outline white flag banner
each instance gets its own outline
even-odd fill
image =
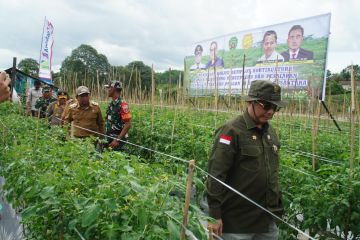
[[[52,82],[51,68],[52,58],[52,49],[54,41],[53,35],[54,29],[53,25],[45,18],[45,20],[43,30],[43,31],[40,54],[39,67],[39,78],[44,81],[51,84]]]

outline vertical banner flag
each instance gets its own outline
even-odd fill
[[[203,96],[219,94],[219,95],[246,94],[251,82],[255,80],[269,80],[277,83],[283,88],[284,97],[291,97],[300,99],[318,95],[323,101],[325,97],[326,75],[326,65],[331,13],[321,15],[239,32],[226,35],[198,42],[188,48],[189,55],[184,59],[184,85],[189,96]]]
[[[54,40],[53,35],[54,28],[52,24],[45,18],[42,37],[40,54],[39,65],[39,78],[44,81],[51,84],[52,82],[51,69],[52,53],[52,49]]]

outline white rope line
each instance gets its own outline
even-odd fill
[[[339,165],[343,165],[344,163],[344,161],[335,160],[329,159],[325,157],[311,153],[302,151],[300,150],[294,150],[285,146],[285,151],[286,151],[290,153],[298,153],[303,156],[310,157],[315,157],[322,161],[323,161]]]
[[[318,176],[314,175],[302,170],[295,168],[282,164],[281,165],[281,166],[292,170],[309,176],[312,177],[313,177],[317,179],[324,180],[324,179]],[[334,184],[340,187],[345,187],[350,189],[350,186],[340,183],[332,182],[332,184]],[[359,184],[360,182],[355,180],[350,181],[353,183]]]
[[[283,167],[288,168],[294,171],[296,171],[303,174],[316,178],[321,179],[320,177],[309,173],[299,169],[295,168],[282,164],[280,165]]]
[[[81,240],[86,240],[77,229],[78,228],[74,227],[75,232],[77,233]]]
[[[182,162],[187,163],[190,161],[188,160],[186,160],[182,158],[170,155],[159,151],[148,148],[144,146],[138,145],[134,143],[130,143],[132,142],[122,140],[115,137],[114,137],[104,134],[88,129],[78,126],[74,124],[73,125],[73,126],[86,131],[97,134],[98,135],[110,138],[114,140],[120,141],[126,143],[140,148],[146,150],[171,158],[178,160]]]
[[[313,240],[317,240],[306,233],[301,230],[297,228],[293,225],[287,222],[270,211],[238,191],[229,185],[223,182],[204,170],[199,167],[195,165],[196,168],[209,177],[213,178],[215,180],[224,186],[232,191],[245,199],[269,214],[280,221],[284,223],[293,229],[307,237]],[[110,136],[88,129],[73,124],[73,126],[95,134],[110,138],[119,141],[124,142],[137,147],[150,151],[178,160],[185,163],[189,163],[189,160],[187,160],[167,154],[139,145]]]
[[[286,149],[284,150],[290,153],[300,153],[298,154],[307,157],[315,157],[322,161],[323,161],[339,165],[343,165],[344,163],[344,161],[330,159],[322,156],[321,155],[317,155],[312,153],[299,150],[294,150],[288,147],[285,145],[281,146]],[[172,137],[159,133],[152,132],[154,133],[151,133],[157,136],[162,137],[169,139]],[[199,127],[203,127],[212,128],[214,127],[210,127],[199,125]],[[192,125],[197,126],[194,124],[189,124]]]
[[[189,107],[182,106],[180,106],[180,108],[189,109],[200,111],[211,112],[218,112],[223,113],[238,114],[239,112],[240,111],[226,110],[218,110],[210,108]],[[160,108],[176,108],[174,107],[178,105],[157,105],[159,104],[153,105],[150,103],[145,104],[129,102],[129,104],[133,105],[144,106],[152,106]],[[303,118],[307,118],[309,116],[306,114],[292,114],[292,115]],[[320,119],[327,120],[329,120],[329,118],[326,114],[326,116],[320,116]],[[347,123],[347,121],[342,121],[344,120],[337,119],[338,122],[342,122]],[[282,112],[282,115],[290,115],[290,113],[286,112],[287,113]],[[106,102],[107,104],[107,101],[98,101],[101,102]]]
[[[211,234],[215,237],[215,238],[219,240],[223,240],[221,237],[214,233]],[[209,234],[210,234],[209,230],[207,228],[203,227],[204,230]]]
[[[287,222],[270,211],[264,207],[260,205],[245,195],[241,193],[229,185],[223,182],[204,170],[199,167],[195,165],[196,169],[200,170],[202,172],[209,177],[210,177],[232,191],[248,201],[264,211],[268,213],[275,218],[282,222],[286,224],[293,229],[307,237],[313,240],[317,240],[303,231],[299,229],[295,226]]]
[[[297,228],[293,225],[287,222],[281,218],[277,216],[270,211],[260,205],[254,201],[227,184],[216,178],[202,169],[196,165],[195,166],[195,167],[208,176],[209,176],[214,179],[220,183],[240,196],[254,204],[256,206],[265,211],[276,218],[277,219],[286,224],[295,230],[309,238],[313,240],[316,240],[301,230]],[[189,161],[184,159],[169,155],[146,147],[131,143],[131,145],[132,145],[151,151],[170,157],[185,163],[188,163]],[[130,143],[131,142],[121,140],[114,137],[99,133],[95,131],[89,129],[83,128],[73,124],[74,127],[77,127],[86,131],[87,131],[116,140],[121,141],[126,143]]]
[[[194,234],[186,227],[178,220],[166,212],[164,212],[168,217],[172,219],[176,222],[181,226],[181,228],[185,229],[186,231],[185,230],[186,235],[190,235],[194,240],[198,240]]]
[[[161,105],[155,104],[157,105],[148,104],[132,103],[128,103],[132,105],[145,106],[153,106],[159,108],[176,108],[176,106],[178,107],[177,108],[185,109],[189,109],[199,111],[217,112],[224,113],[230,113],[237,114],[240,112],[234,111],[218,110],[214,109],[204,108],[188,107],[182,106],[173,105]]]

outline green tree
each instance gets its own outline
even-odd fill
[[[84,81],[88,85],[92,80],[97,78],[97,74],[99,74],[99,80],[101,84],[108,80],[108,76],[110,69],[110,65],[106,56],[97,52],[97,50],[90,45],[82,44],[77,48],[73,50],[70,56],[66,57],[61,66],[61,75],[74,76],[75,73],[77,76],[78,84]]]
[[[183,80],[183,71],[177,70],[170,70],[170,69],[160,73],[156,73],[156,80],[157,84],[170,84],[176,86],[177,83],[179,79],[180,73],[181,75],[181,80]]]
[[[126,82],[127,86],[130,83],[130,89],[134,89],[137,86],[139,86],[139,79],[141,79],[141,84],[142,90],[146,89],[147,91],[151,90],[151,85],[152,69],[150,66],[146,65],[141,61],[134,61],[129,63],[129,64],[125,66],[125,71],[127,74],[126,80],[130,82]],[[131,75],[131,79],[130,81],[130,77]]]
[[[351,69],[352,65],[349,65],[340,72],[341,77],[346,81],[350,81],[351,79]],[[355,80],[358,81],[360,81],[360,66],[358,65],[353,65],[354,72],[355,76]]]
[[[39,66],[38,62],[34,59],[30,58],[26,58],[22,60],[21,60],[18,65],[17,68],[25,73],[29,75],[37,78],[38,76],[39,70]]]
[[[326,88],[326,92],[329,96],[330,94],[332,95],[343,94],[345,91],[341,84],[342,81],[345,81],[345,79],[343,75],[338,73],[332,74],[331,73],[328,69],[327,71],[327,75]]]

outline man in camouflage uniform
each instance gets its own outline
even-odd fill
[[[99,105],[95,102],[90,100],[90,93],[89,89],[85,86],[79,86],[76,91],[76,98],[78,100],[74,103],[69,105],[69,109],[68,112],[64,118],[65,123],[69,123],[73,122],[75,131],[74,132],[74,136],[78,138],[83,138],[91,136],[96,136],[101,137],[105,133],[104,122]]]
[[[62,114],[65,108],[66,103],[68,99],[68,93],[62,90],[59,90],[57,94],[57,101],[50,104],[47,110],[48,118],[49,116],[49,121],[51,125],[56,125],[60,126],[61,124],[61,120]]]
[[[42,97],[39,98],[36,102],[35,107],[39,114],[40,114],[39,117],[41,118],[45,118],[47,111],[47,107],[52,103],[56,101],[56,99],[52,97],[51,87],[47,86],[47,85],[42,88]]]
[[[108,137],[106,146],[112,149],[117,151],[121,150],[127,140],[128,136],[128,132],[131,126],[131,115],[128,104],[120,97],[122,89],[122,84],[118,81],[113,81],[109,84],[105,85],[108,89],[108,97],[111,97],[112,99],[108,106],[106,116],[106,135],[113,137],[112,139]]]
[[[282,201],[279,183],[279,153],[280,143],[275,131],[269,123],[274,115],[285,104],[281,100],[281,91],[280,86],[269,81],[256,80],[252,82],[248,95],[245,100],[247,103],[247,107],[243,114],[226,123],[217,130],[215,139],[209,162],[209,173],[213,176],[229,185],[255,202],[280,217],[283,211]],[[237,240],[241,239],[256,240],[273,240],[278,239],[278,229],[272,216],[257,206],[225,187],[214,179],[209,177],[207,183],[209,211],[210,216],[216,219],[216,223],[209,224],[215,234],[220,235],[226,240]]]

